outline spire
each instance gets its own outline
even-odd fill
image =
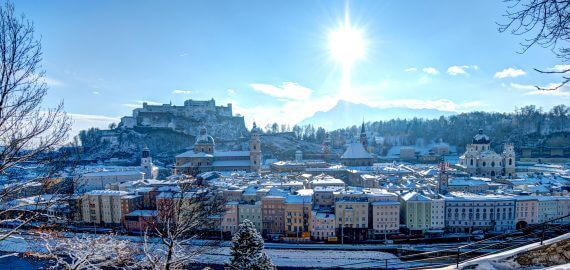
[[[364,119],[363,119],[361,127],[361,134],[365,133],[365,124]]]

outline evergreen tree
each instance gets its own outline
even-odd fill
[[[240,226],[238,231],[232,238],[230,269],[239,270],[273,270],[277,268],[272,263],[269,257],[263,252],[264,244],[263,238],[261,236],[256,230],[252,222],[246,219]]]

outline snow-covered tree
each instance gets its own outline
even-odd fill
[[[39,258],[48,259],[53,263],[49,265],[50,269],[83,270],[84,269],[102,269],[106,268],[119,269],[136,269],[136,257],[140,254],[140,249],[130,241],[118,239],[115,235],[91,236],[74,235],[73,237],[68,237],[64,235],[53,233],[43,233],[41,239],[43,245],[37,245],[38,250],[30,255]]]
[[[243,270],[249,269],[254,270],[258,270],[277,269],[272,263],[270,259],[263,251],[264,245],[264,241],[260,234],[256,230],[252,222],[246,219],[240,226],[238,231],[232,238],[231,256],[230,269]]]
[[[66,143],[68,133],[71,129],[71,119],[65,113],[63,109],[63,103],[52,109],[41,107],[48,90],[48,80],[45,76],[45,71],[42,67],[42,53],[40,40],[35,34],[34,24],[23,16],[17,15],[12,2],[8,1],[0,5],[0,74],[0,162],[0,176],[2,183],[0,190],[0,218],[2,222],[17,224],[14,229],[0,232],[0,241],[7,239],[19,229],[26,224],[39,218],[48,209],[56,202],[43,200],[39,203],[29,201],[16,205],[8,202],[26,196],[30,196],[28,186],[40,184],[41,190],[31,195],[38,195],[44,193],[58,193],[50,188],[59,185],[52,185],[60,170],[60,165],[65,163],[55,150]],[[28,165],[32,161],[36,168],[35,177],[20,177],[30,170]]]
[[[149,224],[144,234],[143,249],[144,259],[139,262],[140,266],[145,269],[162,270],[182,269],[195,262],[195,259],[209,250],[216,248],[217,241],[213,240],[207,241],[203,240],[193,242],[193,240],[202,238],[212,226],[212,222],[218,221],[224,210],[224,202],[218,193],[202,186],[184,184],[180,186],[180,191],[166,192],[157,200],[158,218],[157,222]],[[193,245],[188,245],[191,241]]]

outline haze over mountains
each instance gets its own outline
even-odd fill
[[[382,121],[400,118],[401,119],[405,118],[410,119],[415,117],[419,118],[430,119],[438,118],[441,116],[448,116],[456,114],[455,112],[432,109],[422,109],[399,107],[391,107],[387,108],[373,107],[363,104],[354,103],[344,100],[340,100],[334,107],[327,111],[321,111],[317,112],[312,116],[301,121],[298,125],[305,125],[310,124],[322,127],[328,130],[332,130],[357,125],[363,120],[367,122],[370,121]],[[357,123],[354,119],[358,119]]]

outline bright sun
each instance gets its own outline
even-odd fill
[[[354,61],[364,58],[365,55],[366,43],[364,39],[362,30],[351,27],[350,23],[345,19],[345,23],[338,28],[330,32],[328,39],[331,56],[345,67],[350,67]]]

